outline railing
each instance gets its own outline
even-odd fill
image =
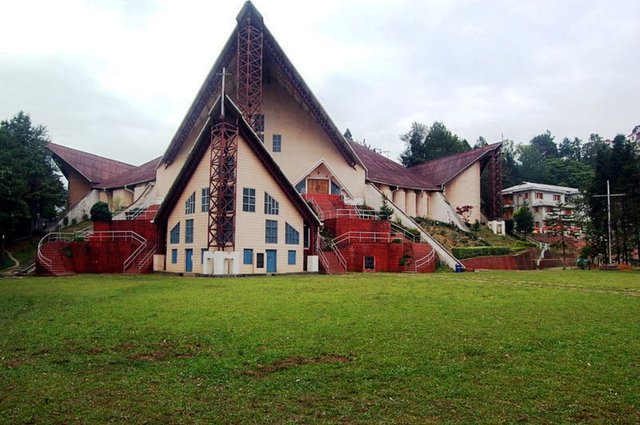
[[[382,232],[367,232],[349,231],[351,232],[346,232],[334,239],[332,245],[339,245],[343,243],[363,242],[376,243],[390,243],[397,240],[402,241],[403,237],[403,234],[398,234]]]
[[[414,268],[417,273],[418,269],[426,264],[430,263],[431,261],[435,260],[435,254],[437,253],[433,249],[430,253],[425,256],[418,259],[414,262]]]
[[[45,243],[58,241],[69,242],[75,241],[81,239],[83,240],[91,234],[92,227],[90,226],[73,233],[69,232],[52,232],[47,234],[39,241],[37,251],[37,258],[46,268],[51,269],[52,265],[52,260],[46,257],[42,252],[42,248]]]
[[[417,235],[411,232],[410,232],[403,227],[395,223],[391,222],[390,221],[391,228],[397,232],[402,233],[404,236],[406,238],[412,242],[420,242],[421,238],[419,234]]]
[[[148,250],[142,259],[141,259],[135,263],[137,266],[137,272],[140,273],[151,257],[154,255],[157,248],[157,244],[155,244],[152,248]],[[125,273],[128,267],[128,266],[124,266],[124,271]],[[134,263],[135,258],[134,258],[131,263]]]

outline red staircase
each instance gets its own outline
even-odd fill
[[[322,246],[331,245],[334,249],[322,251],[318,248],[322,271],[329,274],[349,272],[375,271],[404,272],[435,272],[436,259],[434,250],[428,244],[416,242],[411,234],[405,230],[394,225],[389,220],[379,220],[375,211],[361,211],[356,207],[345,204],[340,195],[308,194],[304,198],[309,201],[323,223],[324,228],[333,236],[332,240],[324,243]],[[365,270],[365,257],[374,257],[374,270]]]
[[[64,241],[52,241],[42,245],[41,252],[37,260],[39,274],[50,274],[56,276],[62,276],[75,274],[72,260],[65,254],[65,247],[67,247],[68,243]]]

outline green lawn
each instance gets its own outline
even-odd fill
[[[406,275],[291,276],[226,279],[185,278],[164,276],[79,276],[64,278],[0,279],[0,423],[379,423],[640,423],[640,273],[574,271],[449,273]]]

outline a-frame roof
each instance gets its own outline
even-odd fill
[[[238,123],[239,134],[247,143],[269,173],[303,217],[306,223],[319,225],[318,218],[286,177],[266,148],[263,142],[244,119],[239,109],[229,97],[225,95],[225,111],[226,119],[234,118]],[[195,170],[210,146],[210,130],[219,120],[214,118],[220,114],[222,98],[218,97],[212,109],[208,120],[205,124],[204,128],[170,189],[156,215],[155,222],[166,224],[169,215],[175,206],[181,194],[188,183]]]
[[[220,73],[223,66],[228,66],[236,54],[237,40],[237,34],[240,28],[240,24],[250,17],[252,22],[258,22],[263,31],[264,55],[268,54],[282,71],[282,75],[289,80],[289,89],[293,91],[298,99],[321,126],[345,160],[350,165],[361,164],[357,156],[293,65],[264,23],[262,16],[251,2],[246,1],[236,19],[238,23],[232,32],[222,51],[216,60],[161,160],[162,163],[169,164],[173,161],[199,120],[198,119],[206,110],[207,105],[219,91],[221,77]]]
[[[477,162],[483,160],[501,148],[503,142],[497,142],[486,146],[468,151],[443,157],[410,167],[408,171],[416,173],[429,179],[435,184],[442,187],[458,175]]]

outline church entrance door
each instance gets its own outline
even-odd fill
[[[329,194],[329,180],[325,179],[316,179],[309,178],[307,181],[307,188],[309,194]]]

